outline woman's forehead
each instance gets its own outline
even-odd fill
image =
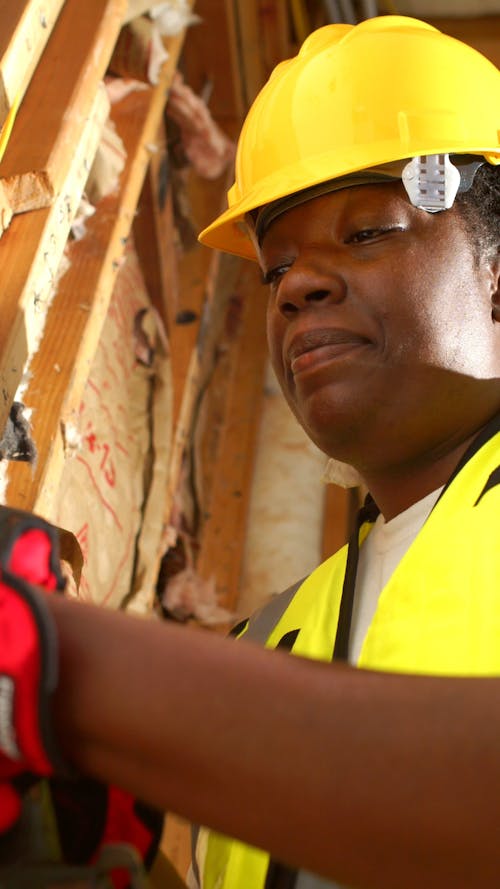
[[[320,218],[325,216],[333,221],[342,219],[351,213],[376,212],[381,215],[390,214],[397,210],[408,216],[423,212],[418,210],[411,205],[400,180],[381,184],[370,184],[354,186],[317,196],[311,198],[285,210],[271,222],[261,241],[262,245],[269,240],[273,233],[303,218]]]
[[[299,250],[306,248],[311,239],[318,245],[323,243],[326,248],[337,239],[342,242],[357,229],[401,227],[412,231],[413,237],[427,239],[449,245],[450,254],[459,246],[462,250],[472,242],[459,210],[456,206],[449,209],[433,213],[414,207],[410,202],[400,181],[381,185],[370,185],[356,186],[316,197],[288,210],[271,223],[261,243],[257,244],[255,232],[252,237],[260,266],[264,266],[275,259],[278,253],[295,256]]]

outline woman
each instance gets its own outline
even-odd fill
[[[238,632],[278,652],[189,630],[156,624],[62,600],[25,593],[60,639],[60,680],[51,707],[59,746],[78,770],[126,788],[154,806],[175,811],[243,842],[211,833],[198,843],[198,871],[203,886],[231,889],[316,885],[312,872],[338,884],[372,889],[492,886],[497,879],[500,760],[498,753],[500,674],[500,565],[495,546],[500,452],[500,347],[498,190],[500,75],[481,55],[417,20],[388,16],[350,26],[327,26],[309,37],[297,58],[280,65],[252,107],[241,135],[229,208],[200,238],[209,245],[257,260],[269,285],[268,330],[270,354],[286,398],[308,434],[333,461],[353,468],[371,493],[351,543]],[[34,768],[13,716],[5,723],[21,740],[21,767]],[[12,759],[4,743],[3,779],[13,775]]]

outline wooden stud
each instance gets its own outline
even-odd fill
[[[308,11],[304,0],[290,0],[292,16],[296,37],[299,44],[302,44],[310,32],[311,28]]]
[[[159,85],[132,92],[112,108],[111,116],[127,150],[127,161],[122,173],[119,191],[101,200],[95,213],[87,222],[87,232],[84,238],[71,244],[68,252],[70,267],[59,283],[49,311],[42,341],[30,367],[31,377],[24,398],[25,404],[33,410],[32,429],[38,452],[37,467],[11,463],[8,468],[6,502],[10,505],[34,511],[50,519],[56,515],[60,479],[66,455],[78,442],[78,410],[91,362],[94,356],[126,241],[129,234],[148,164],[154,149],[169,83],[182,45],[183,35],[171,39],[168,45],[170,55],[163,69]],[[17,223],[27,218],[36,218],[48,211],[38,211],[14,219],[5,239],[10,236]],[[20,246],[17,242],[12,252],[19,257]],[[12,389],[6,393],[12,397]]]
[[[209,91],[209,107],[215,119],[226,129],[226,120],[235,122],[238,131],[246,108],[243,97],[240,72],[239,49],[236,39],[234,4],[234,0],[196,0],[196,11],[202,19],[202,24],[191,29],[184,51],[182,68],[186,81],[195,92],[199,94]]]
[[[173,366],[174,388],[174,422],[180,415],[184,381],[187,377],[189,367],[196,363],[191,357],[196,350],[201,355],[200,328],[202,320],[206,329],[208,308],[215,298],[215,290],[219,269],[221,254],[196,242],[192,248],[183,252],[180,247],[177,258],[178,270],[178,310],[174,319],[174,323],[169,330]],[[228,170],[215,180],[202,180],[189,169],[186,178],[186,193],[191,212],[191,222],[196,232],[201,231],[225,206],[227,191],[232,181],[233,175],[232,170]]]
[[[295,54],[296,48],[292,45],[290,37],[290,26],[288,5],[279,0],[262,0],[259,4],[259,28],[261,36],[261,48],[265,78],[268,78],[277,63],[290,57]]]
[[[21,101],[45,46],[63,4],[65,0],[18,0],[0,0],[0,127],[2,126],[12,108]]]
[[[219,253],[196,243],[192,248],[177,254],[178,276],[178,301],[176,314],[170,317],[169,335],[173,384],[173,414],[174,430],[167,488],[165,499],[165,527],[169,524],[175,498],[178,490],[182,467],[186,454],[192,447],[194,426],[201,388],[207,373],[207,363],[210,359],[210,336],[214,327],[214,304],[220,300],[220,287],[225,277],[220,264],[226,259]],[[186,188],[196,230],[200,230],[223,208],[226,192],[232,178],[232,171],[226,171],[216,180],[202,180],[190,169],[186,176]]]
[[[79,205],[88,174],[109,109],[107,95],[103,86],[97,92],[81,139],[75,149],[57,200],[47,209],[14,217],[9,228],[0,241],[0,263],[2,270],[2,324],[0,332],[0,427],[4,428],[9,410],[26,364],[39,346],[59,265],[71,224]]]
[[[229,63],[233,72],[233,87],[236,100],[236,109],[239,116],[243,117],[256,95],[268,78],[276,64],[291,55],[291,49],[289,37],[289,21],[287,5],[280,0],[255,0],[251,4],[246,0],[225,0],[228,41],[223,43],[224,55],[218,50],[218,55],[227,67]],[[217,119],[223,121],[228,112],[218,106],[216,90],[218,84],[214,79],[214,97],[212,108]],[[217,62],[212,62],[214,74],[218,73]]]
[[[96,90],[105,73],[119,30],[126,0],[85,0],[85,15],[81,14],[81,0],[66,0],[65,4],[17,115],[16,121],[0,166],[0,178],[14,214],[49,206],[60,192],[71,157],[84,129]]]
[[[179,286],[178,279],[176,237],[173,216],[172,191],[169,180],[169,163],[166,150],[165,129],[162,119],[156,141],[159,150],[152,155],[133,225],[135,246],[141,265],[147,289],[153,305],[158,312],[167,331],[173,327],[177,310]]]
[[[246,108],[250,106],[266,78],[263,66],[263,61],[261,51],[261,39],[256,4],[249,4],[247,0],[235,0],[236,25],[240,56],[240,67],[241,77],[244,89],[244,100]]]
[[[202,278],[202,283],[194,281],[191,295],[194,301],[189,304],[198,307],[199,314],[191,325],[180,325],[172,329],[170,340],[172,361],[173,387],[173,411],[174,431],[169,476],[165,501],[165,524],[169,522],[179,483],[184,456],[192,441],[193,421],[199,396],[202,378],[204,347],[204,334],[207,330],[211,304],[214,298],[220,263],[220,254],[212,251],[206,276]],[[181,282],[180,293],[189,293],[189,290],[184,290]],[[185,269],[179,280],[186,280]],[[196,264],[192,270],[196,276]],[[204,251],[205,258],[208,251]]]
[[[215,577],[219,605],[234,611],[237,602],[256,439],[259,427],[267,350],[265,332],[265,315],[266,295],[254,264],[239,261],[240,271],[232,296],[228,303],[226,336],[217,374],[211,380],[211,390],[225,382],[226,397],[224,413],[217,442],[212,457],[211,488],[205,503],[200,548],[196,568],[202,578]],[[206,419],[209,432],[213,426],[210,413]]]

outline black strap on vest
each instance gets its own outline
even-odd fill
[[[336,636],[333,651],[332,660],[347,660],[349,647],[349,641],[353,610],[356,579],[359,555],[359,533],[362,525],[368,521],[373,523],[380,512],[372,497],[368,495],[363,506],[358,512],[355,525],[349,541],[346,568],[341,598]],[[271,858],[268,867],[264,889],[295,889],[299,871],[288,867]],[[298,635],[298,630],[293,633]]]
[[[264,889],[295,889],[298,873],[298,871],[287,867],[272,859],[269,862]]]
[[[355,525],[348,546],[347,560],[339,611],[339,616],[332,660],[348,660],[349,642],[352,619],[357,570],[359,557],[359,535],[361,527],[365,522],[374,522],[380,512],[371,495],[367,495],[364,505],[358,512]]]

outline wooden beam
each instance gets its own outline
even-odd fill
[[[56,514],[60,479],[65,459],[78,435],[78,411],[90,364],[94,356],[126,241],[129,233],[162,114],[169,83],[181,49],[183,34],[169,41],[170,56],[162,72],[160,85],[133,92],[112,108],[111,116],[127,150],[127,161],[121,176],[119,191],[100,202],[94,215],[87,222],[87,233],[84,238],[71,244],[68,252],[70,267],[60,281],[48,314],[43,339],[30,367],[31,377],[24,398],[25,404],[33,410],[32,433],[38,452],[38,463],[33,469],[27,465],[10,463],[7,472],[7,504],[33,511],[50,518]],[[5,237],[18,229],[17,222],[47,212],[38,212],[16,217]]]
[[[2,323],[0,330],[0,428],[4,428],[10,407],[26,364],[38,347],[43,331],[60,261],[72,222],[79,205],[83,191],[109,109],[107,95],[103,86],[97,92],[80,141],[76,146],[59,195],[51,207],[28,214],[16,216],[0,241],[0,265],[2,269],[2,293],[1,297]]]
[[[105,73],[121,24],[126,0],[85,0],[85,14],[81,15],[81,0],[67,0],[61,13],[19,110],[4,156],[0,164],[0,178],[13,212],[18,213],[49,206],[60,192],[69,161],[81,137],[98,85]]]
[[[190,304],[198,307],[199,314],[195,313],[195,319],[191,325],[180,324],[172,329],[170,339],[173,381],[173,414],[174,430],[168,483],[165,500],[165,524],[169,523],[175,498],[178,490],[182,464],[186,452],[192,445],[193,424],[202,378],[205,334],[208,328],[211,305],[215,296],[216,286],[220,265],[220,254],[212,251],[209,261],[207,273],[194,287]],[[189,290],[184,290],[181,283],[180,294],[189,294]],[[180,280],[186,280],[185,270]],[[196,264],[192,270],[196,277]]]
[[[265,333],[265,308],[267,295],[261,284],[257,269],[253,264],[240,261],[239,276],[228,304],[225,335],[219,351],[219,365],[211,381],[210,390],[225,385],[225,408],[217,440],[213,444],[210,490],[206,499],[200,537],[200,548],[196,568],[202,578],[215,577],[219,605],[230,610],[236,609],[244,545],[256,439],[259,427],[267,349]],[[208,411],[206,423],[208,433],[213,437],[214,430],[213,415]]]
[[[238,131],[246,108],[242,92],[242,85],[239,66],[239,52],[235,39],[234,0],[196,0],[195,10],[202,20],[201,25],[194,26],[190,32],[183,55],[182,68],[186,81],[196,93],[202,94],[205,90],[209,91],[209,107],[215,119],[226,129],[226,120],[237,124]]]
[[[289,23],[287,5],[277,0],[257,0],[253,3],[249,3],[244,0],[233,0],[234,12],[233,25],[238,61],[238,67],[245,109],[248,109],[277,63],[288,57],[291,53],[289,41]]]
[[[222,254],[196,243],[192,248],[178,254],[178,299],[177,312],[169,329],[173,386],[173,416],[174,430],[168,482],[165,499],[165,526],[170,523],[174,501],[178,491],[184,457],[193,448],[193,428],[203,380],[207,372],[209,330],[213,330],[214,319],[213,306],[218,297],[219,282],[225,278],[221,270]],[[190,169],[187,173],[187,194],[195,228],[200,231],[222,209],[232,173],[226,171],[216,180],[202,180]]]
[[[193,248],[178,256],[179,294],[178,312],[175,321],[170,331],[174,380],[174,419],[180,415],[183,392],[183,381],[186,377],[188,368],[192,362],[192,353],[201,351],[199,339],[202,320],[206,328],[207,318],[207,307],[214,299],[216,282],[219,272],[220,254],[197,243]],[[191,202],[193,224],[198,231],[221,211],[229,181],[227,173],[215,181],[201,180],[195,181],[195,177],[191,177],[192,186],[188,191]]]
[[[21,101],[65,0],[47,0],[42,4],[37,0],[0,0],[0,128],[14,105]]]
[[[291,9],[294,28],[297,41],[299,45],[303,43],[311,30],[311,25],[309,19],[309,14],[304,0],[290,0]]]
[[[262,0],[259,4],[259,28],[261,35],[261,50],[263,58],[264,76],[268,78],[277,63],[291,57],[296,51],[296,47],[291,44],[291,29],[288,5],[280,0]]]
[[[156,140],[158,150],[152,155],[133,225],[135,246],[141,265],[147,289],[153,305],[160,315],[167,331],[172,329],[177,311],[179,287],[177,263],[178,253],[173,215],[172,191],[169,174],[169,163],[166,148],[165,129],[163,119]]]
[[[247,0],[234,0],[235,8],[236,38],[239,51],[240,67],[240,74],[242,81],[245,107],[248,108],[265,81],[265,76],[261,51],[261,37],[259,29],[258,11],[255,3],[249,4]]]

